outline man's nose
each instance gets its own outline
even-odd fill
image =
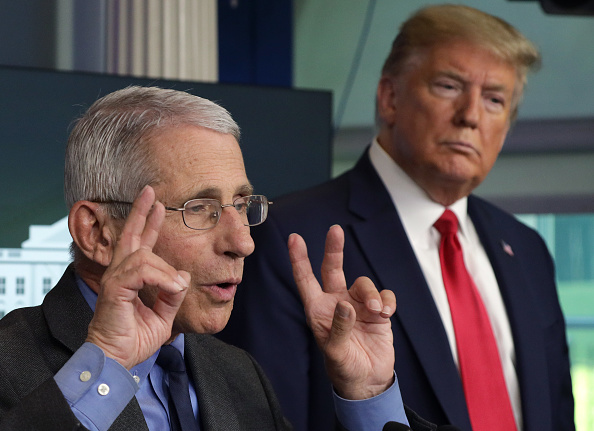
[[[217,227],[219,230],[221,237],[217,244],[220,253],[236,258],[242,258],[251,254],[254,250],[255,246],[252,238],[250,234],[250,227],[245,225],[245,220],[233,206],[227,206],[222,208],[222,212]]]
[[[483,106],[482,105],[482,95],[479,89],[472,89],[465,92],[459,97],[454,120],[457,125],[465,127],[476,128],[479,124]]]

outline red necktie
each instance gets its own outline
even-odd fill
[[[516,431],[516,425],[503,373],[497,346],[486,310],[475,285],[465,266],[461,247],[457,237],[458,221],[454,213],[447,209],[434,225],[441,235],[439,252],[443,279],[449,303],[456,339],[460,372],[473,431]]]

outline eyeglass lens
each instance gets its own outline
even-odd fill
[[[208,229],[213,227],[217,224],[222,212],[222,206],[219,201],[212,199],[196,199],[187,202],[184,207],[183,215],[185,224],[192,229]],[[268,201],[266,197],[262,195],[251,195],[253,196],[240,197],[233,202],[233,205],[240,215],[245,226],[254,226],[262,223],[266,219],[268,210]]]

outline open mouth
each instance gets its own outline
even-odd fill
[[[217,287],[225,289],[230,287],[234,285],[230,283],[219,283],[221,284],[217,284]]]

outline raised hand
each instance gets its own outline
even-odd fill
[[[344,232],[340,226],[332,226],[327,233],[325,252],[321,270],[323,289],[313,274],[304,239],[295,233],[289,237],[288,244],[294,278],[303,302],[308,323],[325,357],[327,371],[337,393],[344,398],[353,400],[364,399],[380,394],[394,382],[394,351],[390,317],[396,309],[396,301],[393,292],[386,290],[379,292],[368,277],[359,277],[349,290],[347,287],[343,269]]]
[[[87,340],[99,346],[107,356],[112,358],[128,369],[147,359],[170,338],[172,325],[177,312],[185,297],[190,281],[190,274],[184,271],[178,271],[152,252],[165,216],[164,206],[159,202],[155,202],[155,191],[147,185],[134,202],[114,251],[112,259],[102,278],[94,316],[89,326]],[[155,302],[148,307],[141,301],[138,294],[141,289],[155,289]]]

